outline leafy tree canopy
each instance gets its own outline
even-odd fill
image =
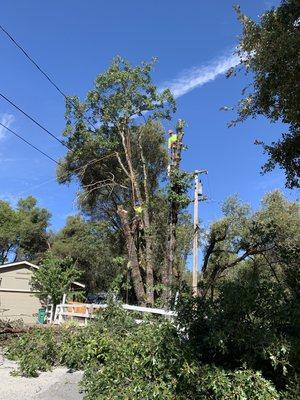
[[[286,186],[291,188],[300,186],[300,167],[299,160],[300,138],[300,114],[299,110],[300,98],[300,65],[299,61],[300,47],[300,4],[298,0],[284,0],[277,8],[273,8],[262,15],[259,22],[254,21],[242,13],[239,7],[236,7],[239,19],[243,26],[243,32],[240,38],[238,51],[241,61],[241,65],[229,71],[229,75],[240,70],[242,65],[246,73],[250,73],[253,78],[252,84],[243,91],[247,94],[238,104],[238,118],[234,123],[242,121],[249,117],[264,115],[273,122],[280,121],[288,125],[289,131],[282,134],[282,138],[269,144],[261,143],[269,158],[267,162],[262,168],[263,173],[272,170],[277,165],[285,171],[286,177]]]
[[[37,296],[45,303],[49,301],[55,306],[61,302],[63,295],[69,293],[73,282],[80,278],[80,272],[76,267],[74,262],[70,257],[63,259],[57,258],[50,253],[48,253],[39,269],[35,270],[31,281],[31,285],[34,290],[37,291]]]
[[[78,268],[82,273],[82,280],[86,285],[88,291],[95,292],[102,290],[109,290],[111,283],[119,272],[120,265],[124,264],[124,259],[122,256],[122,242],[119,234],[111,230],[108,223],[104,221],[85,221],[81,216],[73,216],[68,218],[66,224],[60,232],[54,236],[51,248],[53,254],[60,258],[70,257],[75,261]]]
[[[168,153],[165,143],[165,132],[158,119],[169,120],[176,109],[174,99],[169,90],[159,91],[150,78],[154,62],[143,63],[139,66],[133,66],[126,60],[116,57],[109,68],[96,78],[94,87],[82,102],[76,97],[66,103],[66,122],[65,136],[70,149],[62,161],[58,171],[58,180],[62,183],[66,183],[75,178],[80,182],[79,203],[83,211],[94,220],[107,221],[114,232],[122,232],[124,250],[123,254],[127,253],[126,261],[137,299],[140,304],[154,304],[155,288],[162,280],[162,269],[166,270],[166,264],[160,255],[166,255],[167,232],[163,228],[159,231],[166,234],[164,238],[155,235],[159,222],[165,226],[168,222],[168,211],[165,206],[171,201],[176,202],[176,212],[180,212],[188,203],[187,194],[188,174],[177,174],[174,178],[179,194],[171,199],[172,192],[162,194],[161,187],[162,180],[166,177]],[[161,214],[157,207],[158,203],[164,212],[162,221],[157,218]],[[155,251],[159,246],[163,248],[161,254]],[[141,212],[137,214],[137,204]],[[184,125],[181,121],[182,131]]]
[[[212,224],[208,233],[204,258],[203,271],[205,279],[213,286],[216,281],[224,279],[235,271],[240,266],[250,266],[257,268],[269,270],[275,280],[282,283],[286,289],[296,297],[299,293],[299,284],[300,280],[298,255],[300,250],[300,229],[299,206],[296,202],[290,202],[277,190],[266,195],[263,200],[261,209],[252,214],[248,206],[238,202],[236,198],[229,198],[223,206],[224,218]]]
[[[20,199],[15,210],[8,203],[0,200],[0,263],[22,260],[37,261],[48,248],[48,230],[50,217],[50,213],[44,208],[37,207],[37,200],[30,195],[27,199]]]

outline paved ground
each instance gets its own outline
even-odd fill
[[[51,372],[47,372],[41,373],[39,377],[35,378],[14,377],[10,375],[10,372],[17,367],[16,363],[3,359],[0,353],[0,400],[83,400],[83,394],[80,394],[78,384],[82,377],[82,372],[77,372],[71,373],[65,368],[57,368]]]

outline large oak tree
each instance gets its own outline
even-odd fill
[[[163,215],[163,219],[158,219],[161,214],[157,208],[159,201],[163,210],[168,200],[167,190],[163,195],[161,182],[166,177],[168,152],[165,143],[165,132],[159,121],[169,120],[176,108],[174,100],[169,90],[159,91],[152,82],[150,73],[153,67],[153,62],[134,67],[128,62],[117,56],[108,70],[96,77],[94,88],[87,95],[85,100],[81,101],[75,96],[67,100],[67,123],[65,132],[66,142],[69,149],[58,170],[58,178],[60,182],[65,183],[76,177],[80,184],[79,203],[83,211],[93,219],[109,221],[112,230],[118,231],[122,228],[127,252],[128,264],[137,301],[141,304],[153,304],[155,297],[155,286],[159,283],[170,285],[170,280],[164,279],[165,262],[164,257],[166,249],[167,237],[159,237],[157,227],[168,223],[168,209]],[[159,254],[155,253],[161,239],[164,250]],[[180,195],[181,205],[185,193],[186,185],[183,185]],[[172,252],[176,250],[173,245]]]

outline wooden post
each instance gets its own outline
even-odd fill
[[[63,295],[62,304],[66,304],[67,295],[65,294]]]
[[[195,176],[194,203],[194,210],[193,233],[193,262],[192,285],[192,291],[194,296],[198,295],[197,294],[198,278],[198,241],[199,219],[198,215],[199,187],[199,171],[195,171]]]
[[[199,245],[198,241],[199,233],[199,217],[198,213],[199,205],[199,201],[203,201],[207,199],[206,196],[203,196],[202,189],[202,184],[199,180],[199,175],[203,173],[207,174],[207,170],[196,170],[194,174],[195,179],[194,202],[194,219],[193,226],[194,230],[193,239],[193,262],[192,285],[192,291],[194,296],[198,296],[198,257]]]

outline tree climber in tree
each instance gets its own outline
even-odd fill
[[[135,215],[139,217],[142,215],[143,210],[143,206],[139,201],[135,201],[134,207]]]
[[[142,215],[144,209],[143,204],[141,204],[137,199],[134,203],[134,210],[135,214],[133,219],[132,222],[132,228],[131,228],[133,233],[136,231],[142,231],[144,228],[143,224]]]
[[[136,248],[137,246],[138,251],[142,248],[143,248],[145,244],[144,241],[144,226],[142,216],[144,209],[143,204],[137,200],[135,200],[134,203],[134,207],[133,207],[135,214],[132,220],[131,225],[131,233],[135,238]]]
[[[169,177],[171,171],[171,167],[173,164],[175,151],[176,149],[176,145],[178,140],[178,136],[171,128],[169,131],[168,129],[169,137],[168,142],[168,146],[170,154],[170,158],[168,166],[168,175]]]
[[[172,150],[175,146],[178,139],[178,137],[177,133],[176,133],[171,129],[168,131],[169,135],[168,144],[168,148]]]

